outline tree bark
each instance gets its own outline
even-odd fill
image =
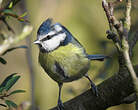
[[[64,103],[65,109],[66,110],[103,110],[109,108],[109,107],[125,103],[129,103],[129,98],[128,96],[133,95],[131,94],[135,92],[132,80],[130,75],[127,69],[122,70],[124,71],[120,71],[116,74],[104,81],[98,85],[98,92],[99,96],[97,97],[93,94],[91,90],[89,90],[74,98]],[[137,64],[134,68],[137,74],[138,74],[138,66]],[[58,110],[58,108],[56,107],[51,109],[49,110]],[[134,102],[133,101],[134,100],[135,102],[135,97],[132,101],[132,98],[130,100],[131,100],[130,103]],[[123,100],[127,98],[127,101],[125,101]]]

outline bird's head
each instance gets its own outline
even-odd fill
[[[42,23],[39,28],[37,34],[37,40],[34,41],[34,44],[38,44],[40,49],[40,51],[45,52],[50,52],[56,49],[60,46],[67,45],[71,40],[72,36],[70,32],[63,26],[60,23],[52,24],[52,19],[48,19]]]

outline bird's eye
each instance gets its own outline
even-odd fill
[[[48,40],[52,37],[48,35],[47,38]]]
[[[51,37],[52,36],[48,35],[46,36],[42,39],[41,40],[41,41],[45,41],[51,39]]]

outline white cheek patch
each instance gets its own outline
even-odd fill
[[[55,25],[54,28],[57,32],[60,32],[62,29],[63,28],[59,25]]]
[[[67,34],[63,33],[55,36],[52,36],[54,37],[49,40],[43,41],[42,45],[47,51],[51,51],[57,48],[60,44],[60,43],[64,41],[66,37],[66,35]]]

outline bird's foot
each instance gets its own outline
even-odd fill
[[[98,90],[95,84],[93,83],[91,83],[91,88],[92,92],[96,95],[94,96],[98,96]]]
[[[58,110],[64,110],[64,106],[61,100],[58,100]]]
[[[89,77],[88,74],[85,74],[85,76],[89,81],[91,85],[91,88],[92,92],[96,95],[94,96],[98,96],[98,91],[96,86],[93,82]]]

